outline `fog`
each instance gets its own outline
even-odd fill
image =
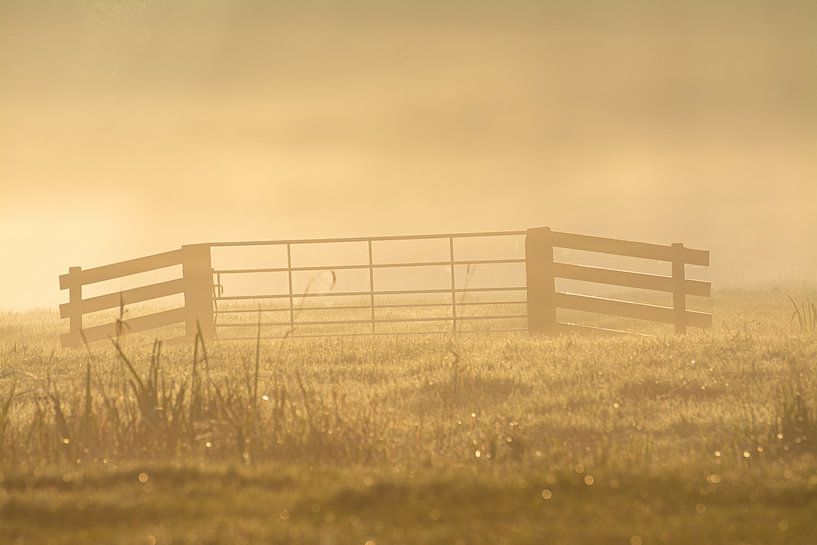
[[[663,243],[678,242],[711,251],[714,287],[817,280],[817,5],[813,2],[400,2],[121,1],[31,2],[5,0],[0,5],[0,246],[2,253],[0,308],[50,306],[64,300],[56,278],[71,265],[93,266],[206,241],[379,235],[496,230],[549,226],[559,230]]]

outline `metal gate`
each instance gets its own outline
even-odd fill
[[[215,263],[220,249],[267,248],[280,263],[268,267],[215,268],[215,327],[221,340],[258,338],[260,328],[262,338],[323,336],[463,333],[482,331],[527,331],[524,242],[526,231],[506,231],[454,234],[210,243]],[[277,290],[237,293],[228,287],[233,276],[281,275]],[[482,268],[505,268],[502,280],[488,285],[483,281],[473,285]],[[508,257],[475,258],[473,242],[478,241],[495,253],[498,249]],[[413,248],[400,258],[394,250],[409,243]],[[402,271],[411,271],[404,281],[389,277]],[[323,263],[315,263],[315,256],[330,248]],[[356,277],[353,281],[341,282],[343,275]],[[300,255],[307,246],[312,256]],[[332,257],[340,262],[329,263]]]

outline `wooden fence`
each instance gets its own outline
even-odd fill
[[[177,250],[89,269],[70,267],[68,273],[59,277],[60,289],[69,291],[69,302],[61,305],[59,309],[61,318],[69,318],[69,332],[60,336],[63,347],[80,346],[84,341],[92,342],[127,334],[147,331],[176,324],[184,323],[187,336],[193,338],[199,326],[205,336],[212,337],[215,333],[212,327],[213,293],[210,248],[207,244],[186,245]],[[128,319],[124,324],[114,321],[105,324],[83,328],[83,315],[145,302],[177,294],[184,294],[184,306]],[[183,269],[181,278],[99,296],[83,298],[83,286],[180,265]]]
[[[184,323],[186,338],[193,338],[199,329],[206,338],[255,339],[263,327],[279,332],[264,338],[358,335],[432,334],[444,332],[467,333],[482,331],[526,331],[532,334],[557,334],[571,331],[609,333],[615,330],[564,323],[557,320],[558,308],[673,324],[677,333],[685,333],[688,327],[711,328],[711,314],[686,310],[686,295],[709,297],[711,283],[686,278],[685,265],[708,266],[710,252],[685,248],[683,244],[661,245],[557,232],[544,227],[518,231],[379,237],[207,243],[183,246],[178,250],[90,269],[71,267],[67,274],[60,276],[60,288],[69,291],[69,301],[60,306],[60,316],[70,320],[69,333],[62,335],[62,346],[77,346],[87,342]],[[554,259],[554,248],[560,248],[671,263],[672,275],[667,276],[558,262]],[[557,278],[672,293],[673,307],[667,307],[556,291]],[[279,247],[285,250],[286,264],[274,267],[213,269],[212,249],[251,246]],[[179,294],[184,296],[184,306],[127,319],[124,325],[118,321],[83,328],[83,315]],[[376,274],[385,269],[413,270],[444,267],[449,279],[444,287],[429,289],[377,289]],[[294,288],[293,275],[354,270],[368,274],[366,289],[312,293]],[[381,261],[375,258],[374,246],[399,241],[446,241],[449,249],[445,258],[425,261]],[[293,261],[293,248],[323,244],[349,244],[364,248],[362,262],[333,265],[300,265]],[[183,271],[180,278],[99,296],[83,298],[82,286],[180,265]],[[454,245],[464,239],[524,240],[524,255],[515,258],[485,259],[457,258]],[[483,265],[524,267],[525,284],[475,287],[458,284],[457,271]],[[234,295],[224,294],[222,280],[229,275],[283,273],[287,288],[283,291]],[[364,313],[341,319],[299,319],[298,314],[305,310]],[[416,309],[448,311],[445,315],[417,316],[385,316],[378,314],[389,309],[408,313]],[[409,324],[450,324],[443,329],[382,330]],[[248,315],[254,320],[222,323],[219,319],[231,315]],[[359,327],[353,332],[326,331],[325,327]],[[219,332],[239,329],[249,333],[229,336]],[[304,303],[320,300],[325,303],[319,306]],[[489,299],[465,300],[469,297],[484,296]],[[469,308],[477,309],[477,314],[464,311]],[[261,315],[280,317],[262,320]]]
[[[548,228],[528,229],[526,240],[527,299],[528,303],[528,328],[531,333],[552,333],[569,329],[590,331],[600,329],[561,323],[557,319],[557,309],[561,308],[673,324],[677,333],[686,333],[687,327],[711,328],[711,314],[686,310],[686,295],[709,297],[711,289],[710,282],[686,279],[685,264],[709,266],[709,252],[685,248],[681,242],[668,246],[581,235],[552,231]],[[670,262],[672,266],[672,276],[665,276],[563,263],[554,261],[554,247],[612,255]],[[556,277],[566,279],[673,293],[673,307],[667,307],[559,292],[555,288]]]

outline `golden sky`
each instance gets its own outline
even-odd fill
[[[666,243],[677,241],[712,250],[715,286],[765,280],[814,280],[817,263],[817,6],[814,2],[498,2],[182,2],[167,0],[56,3],[9,0],[0,3],[0,244],[4,250],[0,308],[51,306],[62,300],[56,277],[71,265],[93,266],[202,241],[512,229],[549,224],[556,229]]]

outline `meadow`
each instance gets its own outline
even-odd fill
[[[0,543],[27,544],[214,544],[271,543],[362,545],[407,544],[804,544],[814,543],[817,526],[817,333],[801,287],[719,291],[713,297],[714,329],[685,336],[533,338],[515,334],[396,337],[353,337],[168,346],[130,342],[100,343],[76,350],[58,350],[55,337],[65,326],[51,310],[0,314]]]

